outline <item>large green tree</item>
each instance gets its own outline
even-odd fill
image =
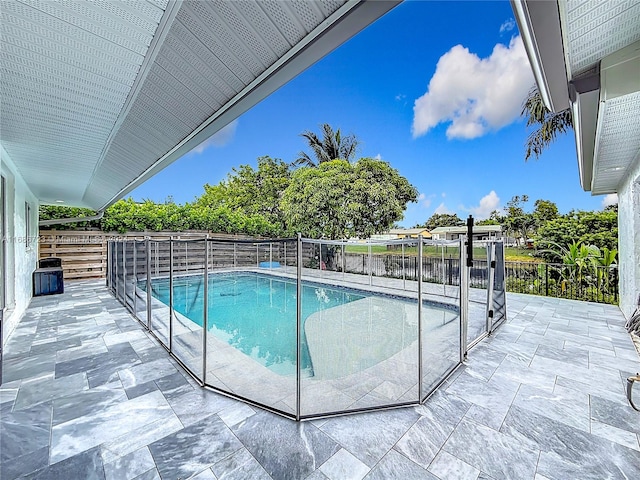
[[[316,167],[301,167],[294,172],[289,186],[284,193],[281,206],[290,230],[297,231],[308,237],[336,239],[354,237],[365,237],[388,230],[397,221],[401,220],[407,203],[416,201],[418,192],[410,183],[386,162],[369,158],[362,158],[353,164],[345,160],[335,160],[321,163]]]
[[[526,123],[527,127],[534,127],[534,129],[527,138],[525,145],[525,160],[528,160],[532,155],[538,158],[542,153],[558,136],[563,134],[573,128],[571,109],[567,109],[557,113],[551,112],[545,107],[537,87],[534,86],[529,92],[522,106],[521,115],[526,118]]]
[[[215,185],[206,184],[204,187],[205,193],[196,199],[195,207],[215,209],[221,207],[250,216],[258,215],[263,217],[266,222],[274,226],[278,234],[284,234],[286,227],[285,219],[280,209],[280,201],[291,180],[291,173],[290,166],[281,160],[265,156],[259,158],[257,168],[247,165],[242,165],[233,169],[226,179]]]
[[[349,161],[355,157],[357,147],[359,143],[357,139],[354,135],[343,136],[339,128],[334,131],[330,125],[325,123],[321,125],[321,138],[315,133],[311,131],[305,131],[301,135],[306,141],[312,152],[313,158],[307,153],[303,151],[299,152],[299,157],[293,164],[303,166],[316,166],[322,163],[338,159]]]
[[[536,226],[538,229],[549,221],[553,220],[559,216],[559,214],[557,206],[553,201],[539,199],[535,201],[534,206],[533,216],[535,221]]]
[[[533,214],[525,212],[524,206],[529,200],[528,195],[516,195],[509,200],[506,205],[503,223],[503,227],[507,233],[507,235],[514,236],[518,242],[522,241],[526,241],[534,229],[535,221]]]

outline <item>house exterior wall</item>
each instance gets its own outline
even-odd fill
[[[619,255],[618,259],[620,280],[620,307],[624,315],[629,318],[637,306],[638,298],[640,294],[640,160],[637,160],[631,173],[618,192],[618,207]]]
[[[36,267],[38,247],[38,224],[37,219],[39,203],[36,198],[26,184],[5,150],[0,145],[0,171],[5,180],[5,219],[6,237],[4,242],[5,254],[5,282],[6,288],[5,307],[3,323],[3,339],[7,338],[19,320],[29,303],[32,295],[32,274]],[[26,240],[27,226],[29,222],[30,240]],[[29,204],[30,216],[26,218],[26,204]]]

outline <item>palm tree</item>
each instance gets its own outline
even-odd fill
[[[536,85],[529,92],[522,106],[521,115],[527,118],[527,127],[534,125],[538,127],[529,136],[525,144],[526,147],[525,160],[528,160],[533,153],[537,159],[542,153],[556,138],[559,134],[563,134],[573,128],[572,115],[571,110],[567,109],[556,113],[550,112],[545,106]]]
[[[305,138],[315,157],[317,162],[313,159],[305,152],[299,152],[299,158],[294,162],[294,165],[305,166],[316,166],[321,163],[337,159],[343,159],[349,161],[355,155],[357,147],[359,143],[354,135],[342,136],[340,129],[335,130],[327,123],[321,125],[322,135],[322,140],[314,132],[306,131],[300,135]]]

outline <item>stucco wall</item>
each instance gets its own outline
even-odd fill
[[[618,194],[619,200],[618,206],[619,216],[619,259],[620,283],[620,308],[628,319],[637,306],[638,296],[640,292],[640,160],[639,158],[631,172]]]
[[[0,145],[0,167],[2,175],[5,179],[6,217],[5,261],[6,281],[6,306],[3,327],[4,341],[12,331],[27,307],[32,295],[32,273],[36,267],[38,245],[37,240],[38,228],[37,223],[38,201],[26,184],[8,155]],[[27,220],[30,224],[31,241],[27,243],[25,238]],[[30,218],[26,219],[26,210],[25,205],[28,201],[30,208]]]

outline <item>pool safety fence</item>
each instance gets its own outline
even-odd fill
[[[501,241],[485,242],[486,260],[467,268],[465,240],[437,241],[422,238],[367,242],[317,240],[298,238],[259,240],[181,239],[153,240],[149,238],[109,242],[107,284],[113,294],[188,373],[204,387],[296,420],[300,420],[420,404],[462,364],[470,348],[495,330],[506,318],[504,246]],[[380,252],[391,252],[381,260]]]

